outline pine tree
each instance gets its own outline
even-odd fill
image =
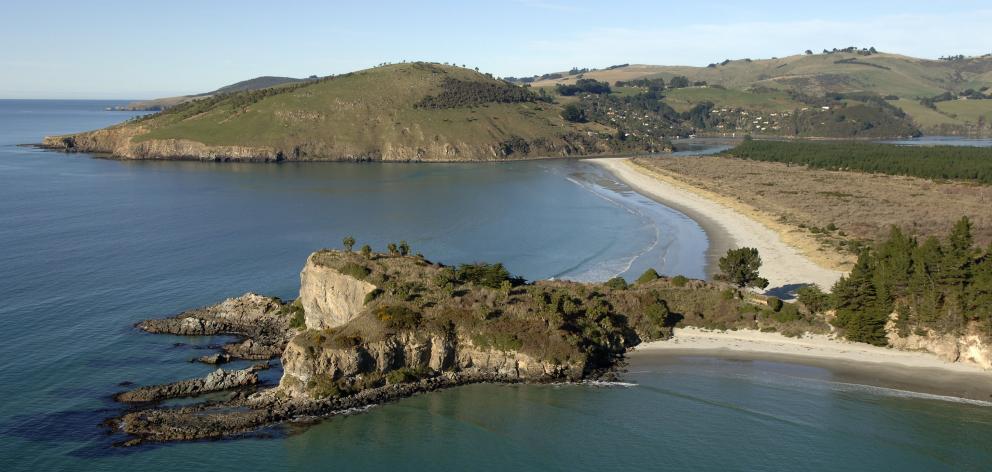
[[[884,306],[879,306],[877,290],[873,281],[875,264],[872,253],[868,250],[864,250],[859,256],[857,263],[848,276],[842,278],[834,285],[833,294],[838,313],[832,324],[845,329],[846,338],[853,341],[870,343],[876,345],[886,345],[885,323],[888,314]]]
[[[877,297],[877,290],[872,280],[873,276],[872,257],[868,249],[861,252],[855,266],[849,275],[838,280],[835,284],[832,291],[835,299],[834,306],[839,310],[854,312],[864,311],[875,308]]]
[[[983,329],[988,336],[992,336],[992,243],[983,255],[976,263],[974,269],[974,276],[968,291],[968,305],[969,311],[976,320],[981,324]]]
[[[887,240],[878,247],[874,254],[875,260],[873,272],[873,282],[876,288],[878,300],[883,311],[891,312],[894,308],[893,304],[895,300],[905,295],[910,283],[910,279],[913,274],[913,262],[912,255],[917,245],[915,239],[906,236],[898,227],[892,226]]]

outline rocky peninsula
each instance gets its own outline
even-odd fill
[[[741,300],[724,285],[659,277],[651,272],[633,286],[618,278],[602,285],[549,280],[530,284],[511,276],[501,264],[469,264],[451,268],[407,253],[406,248],[387,253],[322,250],[311,255],[302,270],[300,296],[291,302],[249,293],[213,306],[191,310],[172,317],[141,322],[136,327],[148,332],[190,336],[235,335],[243,339],[222,346],[216,357],[226,359],[281,360],[283,371],[279,384],[270,388],[259,385],[257,372],[267,367],[264,363],[242,370],[217,370],[205,378],[139,388],[116,395],[116,400],[138,406],[110,423],[128,436],[125,446],[150,441],[194,440],[243,434],[274,423],[323,417],[431,390],[477,382],[571,382],[611,375],[629,348],[645,340],[669,337],[672,326],[686,315],[671,311],[666,298],[674,299],[677,306],[693,312],[723,308],[735,311]],[[221,390],[235,391],[228,399],[167,408],[157,402],[168,398],[189,397]],[[204,356],[206,362],[216,362],[215,356]]]

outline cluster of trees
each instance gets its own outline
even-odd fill
[[[823,54],[844,53],[854,53],[865,56],[873,55],[878,53],[875,47],[863,48],[859,48],[852,46],[840,49],[834,48],[831,50],[823,49]],[[811,51],[807,50],[807,54],[811,54]]]
[[[562,78],[564,76],[560,73],[548,73],[548,74],[529,76],[531,77],[514,77],[510,76],[504,77],[504,80],[511,82],[527,83],[531,83],[536,81],[545,80],[553,80]]]
[[[588,118],[583,108],[579,104],[569,103],[563,107],[561,114],[562,118],[569,122],[578,123],[584,123],[588,121]]]
[[[920,177],[925,178],[970,180],[985,184],[992,184],[992,148],[953,146],[933,146],[919,147],[888,144],[845,142],[785,142],[750,140],[742,143],[730,151],[733,156],[746,159],[804,165],[814,168],[837,170],[848,170]]]
[[[714,103],[708,101],[697,104],[687,111],[681,114],[681,118],[692,126],[697,129],[705,129],[714,126],[718,120],[711,115],[711,112],[715,106]]]
[[[588,68],[583,68],[573,67],[573,68],[569,70],[568,75],[574,75],[583,74],[588,72],[591,70]]]
[[[877,94],[869,92],[852,92],[848,93],[840,93],[826,94],[825,97],[836,102],[843,102],[844,100],[857,101],[880,108],[896,117],[903,118],[907,116],[902,109],[891,104],[888,100],[898,100],[898,96],[889,96],[883,97]]]
[[[690,82],[688,78],[684,76],[674,76],[668,83],[669,88],[684,88],[690,86]]]
[[[408,256],[411,252],[410,245],[405,240],[398,243],[390,243],[387,245],[387,249],[392,256]],[[342,244],[346,252],[352,252],[356,243],[355,237],[349,235],[342,239]],[[360,248],[360,253],[367,258],[370,258],[372,253],[372,249],[370,245],[366,244]]]
[[[513,103],[541,101],[542,97],[525,88],[501,81],[487,82],[457,80],[459,79],[446,78],[442,84],[442,90],[440,94],[426,97],[416,104],[415,107],[436,109],[455,108],[480,105],[490,103]]]
[[[989,86],[984,86],[976,90],[971,88],[967,89],[959,94],[950,91],[934,96],[921,98],[920,103],[925,106],[936,110],[936,104],[940,102],[957,100],[958,99],[963,98],[971,100],[977,100],[992,99],[992,94],[986,94],[989,90]]]
[[[609,84],[605,82],[601,82],[593,79],[578,79],[574,85],[566,85],[560,84],[556,85],[556,89],[557,93],[563,96],[573,96],[580,93],[603,94],[609,94],[611,91]]]
[[[879,345],[887,345],[885,325],[891,313],[898,313],[898,326],[903,336],[912,332],[963,333],[970,323],[979,323],[986,334],[992,335],[992,246],[983,251],[974,246],[970,221],[965,217],[958,222],[944,242],[932,237],[921,243],[894,227],[888,238],[872,250],[863,251],[851,273],[837,282],[833,289],[832,304],[838,313],[832,324],[845,329],[848,339]]]
[[[625,81],[615,81],[615,87],[643,87],[653,91],[660,91],[665,89],[665,81],[661,78],[641,78]]]

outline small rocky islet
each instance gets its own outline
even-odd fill
[[[471,383],[548,383],[613,378],[627,350],[643,341],[668,338],[679,320],[730,317],[740,319],[742,306],[763,303],[763,296],[748,295],[726,284],[659,276],[651,270],[630,286],[620,277],[601,284],[560,281],[527,282],[511,276],[501,264],[466,264],[453,268],[412,255],[404,248],[385,253],[321,250],[310,255],[302,271],[299,297],[291,302],[252,293],[167,318],[143,321],[136,326],[146,332],[192,336],[235,335],[242,339],[223,345],[220,352],[197,360],[214,364],[238,358],[266,362],[281,357],[283,373],[277,386],[263,386],[257,373],[270,365],[263,363],[239,370],[219,369],[205,377],[160,385],[139,387],[114,396],[117,401],[129,404],[132,409],[107,423],[129,437],[119,444],[129,446],[149,442],[215,439],[245,434],[276,423],[326,417],[424,392]],[[167,408],[161,400],[232,390],[227,398]]]

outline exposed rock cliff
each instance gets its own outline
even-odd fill
[[[361,382],[393,372],[432,372],[451,371],[509,381],[577,380],[582,378],[584,365],[578,361],[567,364],[542,360],[521,352],[496,350],[474,345],[469,337],[454,335],[431,335],[407,332],[381,341],[356,346],[326,349],[315,349],[311,339],[301,335],[288,344],[282,358],[285,371],[278,387],[291,396],[319,397],[320,386],[338,382],[338,387],[345,390],[360,390]]]
[[[887,324],[886,328],[889,345],[897,349],[907,350],[926,351],[932,353],[949,362],[958,362],[976,365],[987,370],[992,369],[992,347],[985,337],[978,333],[974,327],[969,328],[966,334],[959,336],[951,334],[939,334],[931,329],[916,330],[905,336],[900,336],[899,330],[896,325],[896,321],[892,319]]]
[[[170,139],[135,141],[134,138],[146,131],[143,127],[117,126],[101,130],[67,135],[45,137],[41,145],[45,148],[70,152],[83,152],[109,154],[115,158],[140,160],[147,159],[217,161],[267,162],[281,161],[285,159],[285,154],[267,147],[235,146],[209,146],[195,141],[184,139]]]
[[[320,262],[319,254],[312,254],[301,272],[301,286],[299,296],[305,315],[306,328],[317,330],[336,327],[346,324],[364,309],[365,297],[377,287],[373,284],[341,273],[338,269]]]

